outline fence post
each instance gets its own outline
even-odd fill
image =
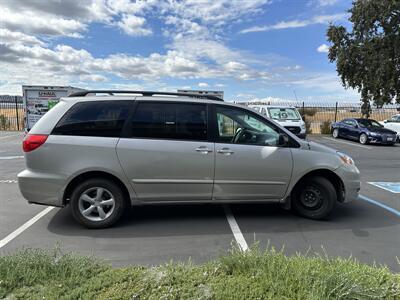
[[[304,117],[305,107],[305,103],[303,100],[302,107],[302,113]]]
[[[337,118],[338,106],[338,102],[336,102],[335,111],[335,117],[334,122],[337,122]]]
[[[15,96],[15,104],[16,114],[17,124],[17,128],[18,132],[20,130],[19,123],[19,111],[18,107],[17,96]]]

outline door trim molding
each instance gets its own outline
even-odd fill
[[[217,184],[241,184],[260,185],[286,185],[286,183],[285,182],[271,181],[251,181],[233,180],[214,180],[214,183]]]
[[[132,179],[132,182],[138,184],[213,184],[213,180],[203,179],[205,180],[199,179],[201,180],[193,179]]]

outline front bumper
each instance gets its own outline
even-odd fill
[[[347,203],[357,199],[358,198],[361,186],[360,179],[360,173],[357,167],[355,166],[344,165],[335,170],[335,172],[342,180],[344,187],[343,203]]]
[[[390,145],[395,144],[398,137],[397,135],[393,135],[388,137],[389,136],[370,136],[372,135],[368,136],[368,142],[372,144],[383,144]]]
[[[62,199],[63,190],[66,179],[64,176],[58,174],[33,171],[27,169],[17,174],[19,188],[23,196],[29,203],[33,203],[52,206],[63,206]]]

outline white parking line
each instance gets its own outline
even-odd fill
[[[0,156],[0,160],[6,160],[17,159],[21,159],[25,157],[23,156]]]
[[[243,252],[248,250],[248,246],[246,241],[236,221],[229,206],[228,205],[224,205],[224,209],[229,225],[237,243]]]
[[[362,200],[370,203],[380,207],[400,217],[400,211],[397,210],[379,202],[375,200],[374,200],[362,195],[359,195],[359,198],[362,199]]]
[[[366,182],[369,184],[382,189],[388,191],[392,193],[400,193],[400,182]]]
[[[17,133],[19,134],[14,134],[10,135],[0,136],[0,139],[4,139],[10,137],[20,136],[21,135],[22,137],[23,133]]]
[[[340,143],[349,145],[358,147],[366,149],[372,149],[372,147],[364,146],[366,145],[361,145],[354,143],[344,141],[332,138],[326,137],[321,137],[324,139]]]
[[[56,207],[47,207],[39,213],[25,223],[1,240],[0,241],[0,249],[6,245],[22,233],[40,219]]]
[[[8,180],[0,180],[0,183],[19,183],[17,182],[19,181],[10,179]]]

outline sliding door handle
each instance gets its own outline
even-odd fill
[[[207,154],[213,152],[212,150],[207,148],[208,147],[202,146],[195,149],[196,152],[200,152],[202,154]]]
[[[232,155],[234,152],[228,148],[223,148],[219,150],[217,150],[217,153],[225,155]]]

